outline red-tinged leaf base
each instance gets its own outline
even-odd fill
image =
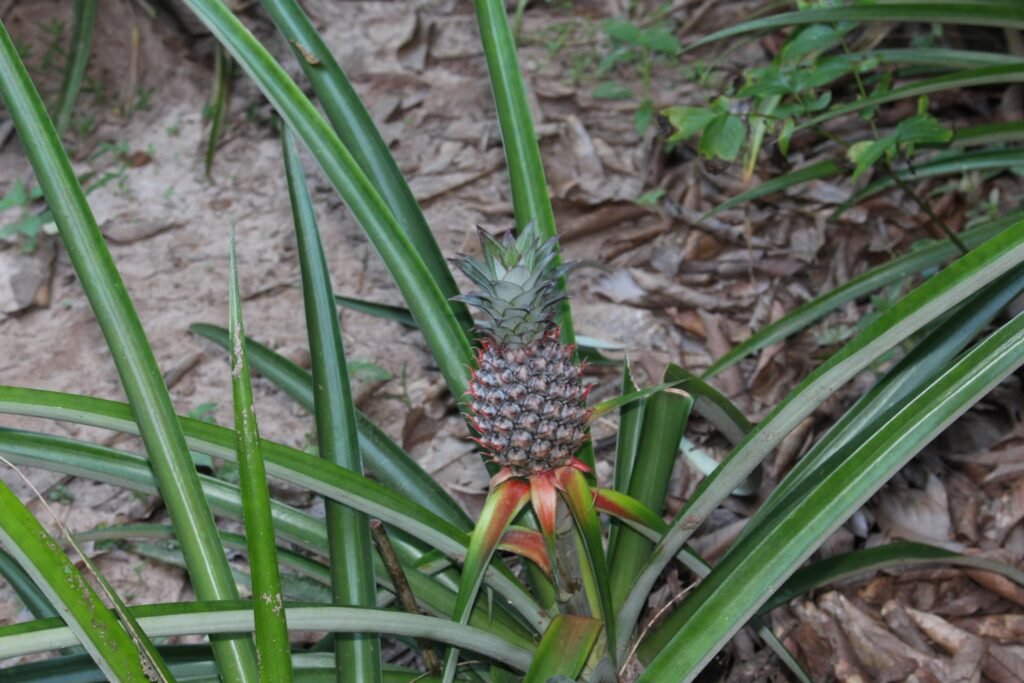
[[[517,528],[507,530],[503,536],[498,548],[503,551],[515,553],[529,560],[538,566],[548,578],[553,580],[552,569],[548,548],[542,535],[538,532],[531,529]]]
[[[473,604],[483,581],[484,573],[502,536],[513,519],[518,515],[530,498],[530,484],[522,478],[506,478],[492,488],[470,540],[452,618],[462,625],[468,623]],[[450,648],[445,660],[444,681],[452,682],[458,659],[458,648]]]
[[[667,531],[668,526],[666,522],[652,510],[641,502],[630,496],[611,489],[597,489],[595,497],[595,504],[598,510],[627,522],[631,522],[663,534]]]

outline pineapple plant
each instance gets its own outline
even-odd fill
[[[471,423],[479,435],[475,439],[487,456],[502,468],[498,481],[511,476],[531,478],[570,464],[586,437],[588,389],[582,386],[582,366],[575,361],[575,346],[563,344],[555,318],[565,295],[556,285],[577,263],[558,263],[557,237],[541,242],[534,223],[530,223],[517,239],[509,232],[499,241],[481,229],[479,234],[483,255],[481,260],[466,257],[456,260],[457,265],[479,289],[456,298],[479,309],[485,316],[476,327],[482,337],[469,387]]]

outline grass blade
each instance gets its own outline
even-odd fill
[[[290,45],[336,133],[380,194],[409,238],[466,333],[472,329],[472,320],[465,304],[451,300],[459,293],[450,269],[410,188],[369,114],[345,74],[298,3],[293,0],[262,0],[261,4]]]
[[[191,581],[199,599],[232,599],[238,596],[223,549],[219,546],[213,518],[207,505],[165,385],[137,315],[46,111],[18,56],[4,26],[0,22],[0,90],[52,212],[69,257],[103,333],[137,421],[151,465],[160,483],[160,492],[181,539]],[[255,651],[249,634],[236,636],[219,636],[214,646],[225,681],[253,681],[256,677]]]
[[[941,316],[957,303],[985,286],[1024,261],[1024,220],[965,255],[903,298],[804,380],[761,423],[757,425],[714,472],[703,481],[689,501],[676,516],[669,531],[658,545],[632,591],[647,594],[662,570],[704,520],[785,436],[840,386],[901,341]]]
[[[244,328],[239,290],[234,229],[231,241],[229,285],[229,329],[232,340],[231,373],[240,486],[254,601],[255,637],[259,675],[262,683],[287,683],[293,680],[287,627],[282,607],[283,599],[270,500],[254,406],[249,367],[244,345]]]
[[[154,672],[152,665],[116,617],[105,605],[68,557],[61,551],[52,537],[6,485],[0,481],[0,540],[68,626],[73,645],[81,644],[104,673],[113,681],[129,683],[148,683],[147,669]]]
[[[469,342],[450,305],[392,212],[354,158],[332,129],[281,66],[220,0],[186,0],[189,7],[247,72],[289,126],[306,145],[378,251],[421,329],[453,396],[461,398],[467,390],[472,354]]]
[[[58,134],[63,134],[68,128],[84,78],[89,59],[96,14],[97,0],[76,0],[74,6],[74,19],[71,43],[56,108],[55,125]]]
[[[322,458],[358,474],[363,472],[350,385],[338,317],[313,207],[307,190],[305,177],[290,129],[285,128],[283,136],[283,152],[300,259],[306,320],[312,364],[314,403],[319,451]],[[376,601],[373,568],[373,550],[368,519],[357,511],[332,501],[327,501],[325,513],[328,531],[334,604],[340,606],[374,606]],[[335,637],[338,680],[381,681],[381,653],[379,637],[368,634],[344,634]],[[235,345],[242,345],[242,338],[236,338]]]
[[[815,483],[798,504],[765,533],[739,543],[640,648],[642,660],[659,652],[638,681],[692,680],[703,666],[771,595],[763,587],[776,585],[790,575],[821,542],[927,443],[1024,362],[1024,315],[1016,317],[974,348],[866,440],[836,470]]]

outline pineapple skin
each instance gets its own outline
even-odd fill
[[[557,238],[542,240],[532,222],[516,237],[509,231],[500,241],[479,229],[483,259],[463,257],[454,261],[479,289],[455,298],[479,309],[486,317],[477,326],[481,342],[468,390],[472,425],[479,435],[475,440],[493,460],[516,476],[530,477],[568,465],[586,438],[586,425],[591,413],[586,407],[587,390],[582,385],[582,368],[575,360],[575,347],[563,345],[555,318],[566,295],[557,289],[558,280],[575,267],[576,263],[559,264]]]
[[[591,412],[585,407],[589,388],[582,387],[582,367],[574,362],[574,348],[561,343],[558,329],[553,327],[537,340],[518,346],[503,345],[492,339],[485,339],[477,355],[477,367],[471,378],[469,391],[474,427],[480,436],[475,440],[497,464],[509,468],[514,476],[529,477],[568,465],[586,438],[586,424]]]

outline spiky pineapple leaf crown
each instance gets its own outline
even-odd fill
[[[557,288],[559,279],[578,265],[574,262],[558,264],[558,237],[542,241],[535,223],[531,222],[521,232],[517,239],[510,230],[504,234],[500,241],[478,226],[478,232],[483,254],[483,259],[463,257],[455,259],[456,266],[480,289],[455,298],[479,309],[486,317],[476,325],[481,333],[506,346],[519,347],[539,339],[554,326],[559,305],[567,296]]]

